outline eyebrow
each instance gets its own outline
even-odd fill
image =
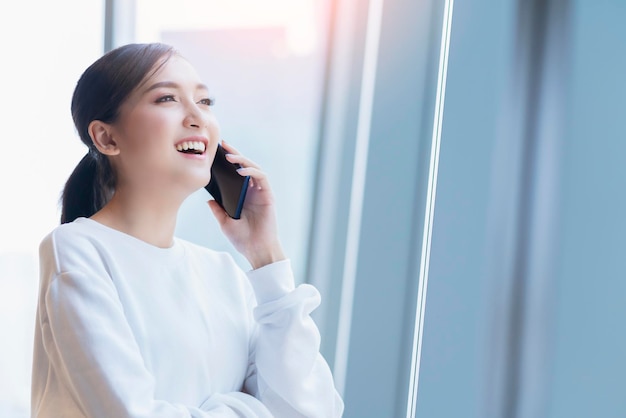
[[[155,89],[160,88],[173,88],[178,89],[182,86],[174,82],[170,81],[161,81],[163,82],[158,82],[152,85],[145,90],[145,94],[146,93]],[[204,84],[200,83],[196,85],[196,90],[209,90],[207,86]]]

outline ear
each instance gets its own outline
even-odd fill
[[[116,141],[113,135],[113,130],[111,125],[98,120],[94,120],[89,124],[88,131],[94,145],[102,154],[111,156],[119,154],[120,150]]]

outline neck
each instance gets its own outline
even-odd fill
[[[120,188],[115,193],[111,200],[98,212],[90,218],[112,228],[120,231],[160,248],[168,248],[173,244],[173,240],[178,210],[182,204],[182,200],[173,202],[171,198],[133,191]]]

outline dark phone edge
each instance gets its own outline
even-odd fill
[[[243,206],[249,185],[250,176],[245,176],[243,185],[241,189],[236,209],[234,216],[231,217],[234,219],[240,219],[241,217],[241,213],[243,209]]]

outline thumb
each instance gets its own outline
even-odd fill
[[[209,200],[207,203],[220,226],[223,226],[225,222],[229,219],[228,215],[224,209],[214,200]]]

